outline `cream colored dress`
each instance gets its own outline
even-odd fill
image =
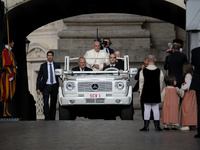
[[[164,88],[161,94],[161,97],[163,101],[163,105],[162,112],[161,122],[165,124],[166,123],[175,124],[179,124],[179,96],[182,97],[184,96],[184,91],[179,89],[178,87],[168,86]]]

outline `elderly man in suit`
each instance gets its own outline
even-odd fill
[[[78,67],[76,67],[72,68],[72,71],[91,71],[93,70],[87,67],[86,66],[86,61],[84,57],[80,57],[78,63]]]
[[[55,120],[56,108],[57,98],[59,82],[58,83],[58,78],[59,77],[55,76],[55,71],[53,70],[60,68],[60,65],[57,63],[53,62],[53,59],[54,55],[53,51],[48,51],[47,54],[47,62],[43,63],[40,67],[40,68],[37,79],[36,88],[37,94],[43,93],[44,105],[44,110],[45,120]],[[49,105],[49,96],[51,97],[50,104],[50,108]]]
[[[190,88],[191,90],[195,90],[196,92],[198,112],[198,119],[197,117],[198,122],[197,126],[198,126],[197,130],[197,134],[193,137],[198,138],[200,138],[200,60],[199,62],[200,58],[200,47],[196,47],[198,48],[194,48],[191,52],[192,54],[191,59],[191,63],[194,67],[194,73],[191,84]]]

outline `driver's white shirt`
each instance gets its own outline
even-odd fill
[[[94,51],[96,50],[94,49],[87,51],[84,56],[86,59],[86,60],[87,67],[91,68],[93,71],[98,71],[103,70],[104,65],[102,64],[106,63],[104,64],[109,65],[109,57],[107,53],[103,50],[101,50],[98,52]],[[91,66],[96,65],[94,64],[98,64],[99,65],[99,69],[97,69]],[[96,58],[103,58],[101,59],[94,59]],[[95,58],[93,59],[87,59],[89,58]]]

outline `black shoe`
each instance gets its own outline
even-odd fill
[[[193,137],[196,138],[200,138],[200,134],[197,134]]]
[[[145,127],[144,126],[141,130],[140,128],[140,131],[149,131],[149,128]]]
[[[169,128],[165,128],[162,130],[168,131],[171,129]]]
[[[189,126],[190,130],[196,130],[197,129],[196,126]]]
[[[154,120],[155,130],[158,131],[162,131],[162,129],[160,127],[160,121],[158,120]]]
[[[176,128],[172,128],[170,129],[176,131],[178,129]]]
[[[140,128],[140,131],[149,131],[149,120],[144,120],[144,126],[141,130]]]
[[[163,131],[160,127],[159,125],[157,128],[154,129],[157,131]]]

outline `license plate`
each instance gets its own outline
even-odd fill
[[[106,98],[106,94],[104,93],[85,93],[84,96],[86,98]]]

